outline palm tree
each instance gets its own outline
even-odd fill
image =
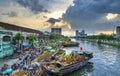
[[[20,42],[22,39],[22,34],[18,32],[14,37],[15,41],[19,44],[20,44]]]
[[[28,37],[29,42],[30,44],[31,42],[32,46],[35,39],[35,36],[32,34],[31,33]]]
[[[21,43],[20,43],[22,40],[22,34],[18,32],[19,33],[15,33],[17,34],[13,37],[13,43],[15,49],[17,44],[17,46],[20,46]]]

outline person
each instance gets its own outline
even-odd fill
[[[58,57],[55,57],[55,61],[58,61],[59,60]]]
[[[10,74],[8,73],[6,73],[2,76],[10,76]]]
[[[80,47],[80,51],[84,50],[82,49],[84,48]]]
[[[24,46],[22,44],[22,51],[24,54]]]
[[[0,76],[3,76],[2,67],[0,69]]]
[[[20,47],[18,45],[16,49],[18,53],[18,55],[20,55]]]

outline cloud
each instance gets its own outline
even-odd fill
[[[41,13],[51,13],[57,10],[62,12],[66,10],[69,5],[72,4],[72,0],[17,0],[17,3],[26,8],[30,10],[34,13],[36,14]]]
[[[54,23],[59,22],[62,21],[60,19],[50,18],[46,21],[52,24],[56,24]]]
[[[57,19],[53,18],[49,18],[46,22],[47,22],[51,24],[51,27],[59,27],[65,29],[71,29],[71,25],[69,23],[65,21],[61,18]]]
[[[114,19],[119,15],[117,14],[108,13],[106,17],[109,21],[110,20]]]
[[[41,4],[39,0],[17,0],[17,2],[21,5],[26,8],[29,8],[32,12],[36,13],[43,12],[47,12],[49,11],[45,9],[43,5],[41,5],[42,3]]]
[[[61,27],[66,29],[64,30],[69,30],[71,27],[69,23],[65,21],[61,20],[58,19],[61,18],[62,15],[66,10],[72,3],[73,0],[0,0],[0,10],[3,10],[1,11],[0,12],[0,21],[1,21],[17,25],[30,28],[42,30],[43,29],[49,30],[52,27]],[[11,15],[10,11],[12,11],[16,12],[16,17],[15,14],[13,15]],[[53,25],[51,22],[50,24],[51,20],[50,18],[54,18],[53,21]],[[50,22],[46,22],[46,21],[50,19]],[[56,19],[55,23],[54,20],[54,19]]]
[[[74,30],[72,30],[72,28],[70,24],[71,23],[69,23],[65,21],[61,18],[57,19],[53,18],[49,18],[46,22],[48,23],[44,23],[48,26],[49,24],[50,27],[48,28],[62,28],[62,34],[66,36],[74,36],[75,34]]]
[[[88,33],[90,33],[88,34],[95,32],[93,33],[97,32],[96,33],[99,31],[108,30],[112,30],[115,23],[115,20],[119,20],[120,18],[117,14],[120,14],[120,8],[119,10],[120,4],[120,0],[74,0],[73,3],[75,5],[71,5],[62,16],[63,20],[68,22],[70,23],[72,28],[75,30],[77,29],[78,30],[84,30]],[[107,19],[106,18],[106,17],[110,19],[112,19],[112,21],[110,21]],[[110,14],[108,13],[112,13],[113,14]],[[109,14],[109,16],[108,15]]]
[[[100,31],[95,34],[103,34],[110,35],[114,33],[114,31],[108,30],[104,31]]]
[[[9,17],[17,17],[18,15],[16,12],[12,11],[13,12],[3,13],[1,14],[4,15],[5,15]]]

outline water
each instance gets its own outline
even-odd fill
[[[77,42],[79,42],[81,47],[83,47],[83,51],[84,50],[88,51],[93,52],[93,56],[95,56],[89,61],[93,63],[92,65],[88,65],[83,68],[80,69],[76,71],[69,74],[68,76],[120,76],[120,49],[114,47],[101,44],[98,44],[93,42],[83,41],[77,40]],[[75,47],[73,48],[65,48],[66,51],[67,49],[66,53],[69,53],[74,50],[79,50],[79,47]]]
[[[76,71],[71,73],[68,75],[66,76],[120,76],[120,49],[110,46],[101,44],[98,44],[93,42],[83,41],[77,40],[77,42],[79,42],[81,47],[83,47],[83,51],[84,50],[88,51],[93,52],[93,56],[95,56],[89,61],[93,63],[94,64],[88,64],[88,65],[84,67],[79,69],[79,70]],[[63,48],[65,49],[67,54],[70,53],[70,52],[75,50],[79,50],[79,47],[72,47],[70,48]],[[45,76],[47,76],[46,74]]]

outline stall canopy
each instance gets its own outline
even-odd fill
[[[54,49],[52,49],[48,51],[52,52],[56,52],[55,51]]]
[[[23,42],[22,46],[27,47],[33,46],[31,45],[33,44],[24,43]]]

